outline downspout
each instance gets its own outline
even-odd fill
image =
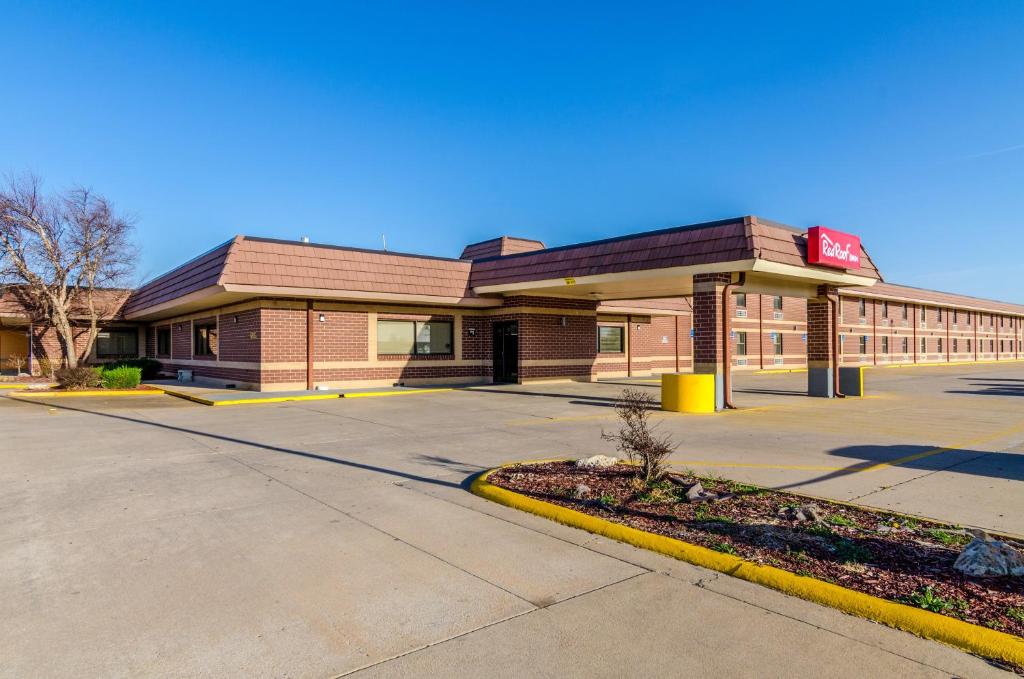
[[[951,355],[950,332],[950,318],[949,309],[947,309],[945,315],[944,323],[946,331],[946,362],[949,363],[951,362]]]
[[[632,349],[631,332],[632,316],[627,313],[627,320],[625,332],[627,367],[627,377],[632,377]]]
[[[306,369],[306,386],[307,390],[314,390],[314,341],[313,318],[313,300],[307,300],[306,328],[307,332],[306,343],[307,362]]]
[[[977,312],[972,312],[973,320],[974,348],[974,360],[977,361],[978,359],[978,330],[979,316]]]
[[[832,306],[833,325],[832,360],[834,396],[837,398],[845,398],[845,394],[840,391],[840,367],[839,363],[840,353],[840,329],[839,325],[840,321],[840,299],[838,291],[834,298],[828,294],[827,298]]]
[[[759,325],[758,334],[759,364],[762,371],[765,367],[764,362],[763,339],[763,319],[764,315],[763,294],[758,294],[758,319]]]
[[[723,377],[724,409],[736,409],[731,398],[731,342],[730,338],[731,326],[731,318],[729,306],[730,296],[735,287],[742,286],[745,282],[745,272],[740,272],[738,281],[729,283],[725,285],[722,292],[723,324]]]
[[[917,334],[917,330],[919,319],[918,310],[917,306],[914,306],[912,314],[913,312],[913,361],[916,365],[918,361],[918,353],[919,347]]]
[[[680,346],[679,321],[679,314],[674,317],[675,330],[674,345],[674,350],[675,372],[679,374],[680,370],[679,356]]]
[[[877,358],[877,345],[878,341],[877,330],[877,319],[878,305],[876,300],[872,300],[872,357],[873,365],[877,366],[878,363]]]
[[[29,375],[33,374],[34,353],[33,348],[34,330],[33,323],[30,321],[28,328],[28,341],[27,364],[27,371]]]

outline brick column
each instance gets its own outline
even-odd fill
[[[833,287],[823,285],[818,287],[818,298],[807,299],[807,345],[808,395],[832,398],[835,394],[833,367],[833,347],[836,340],[833,319],[832,305],[828,299],[829,294],[836,298],[838,291]]]
[[[725,402],[724,386],[722,377],[724,370],[723,358],[724,352],[722,330],[725,310],[722,304],[723,288],[733,279],[730,273],[717,273],[715,274],[698,274],[693,276],[693,322],[694,334],[693,359],[694,373],[714,374],[716,386],[716,410],[723,410]]]

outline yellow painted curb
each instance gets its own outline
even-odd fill
[[[200,396],[172,390],[165,390],[166,394],[208,406],[221,406],[285,402],[290,401],[304,401],[338,399],[339,393],[297,395],[277,397],[255,398],[246,398],[219,400],[207,399]]]
[[[454,391],[454,387],[438,388],[416,389],[401,391],[356,392],[342,393],[340,398],[361,398],[380,397],[403,396],[431,393]]]
[[[111,396],[115,397],[128,396],[137,396],[160,395],[166,393],[161,389],[133,390],[93,390],[71,391],[56,391],[39,389],[17,392],[12,396],[25,397],[41,397],[54,398],[59,397],[63,398],[70,397],[98,397]]]
[[[815,579],[797,575],[774,567],[755,564],[740,558],[676,539],[649,533],[536,499],[495,486],[486,479],[498,469],[491,469],[473,480],[470,491],[483,498],[564,524],[762,585],[796,597],[831,607],[933,640],[943,642],[975,654],[1024,666],[1024,638],[975,625],[924,610],[878,598]]]
[[[906,363],[878,365],[865,365],[864,368],[901,368],[924,367],[949,367],[979,365],[1015,363],[1024,362],[1024,359],[1002,359],[998,360],[992,359],[986,360],[968,361],[932,362]]]

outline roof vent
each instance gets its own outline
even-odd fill
[[[301,236],[300,241],[307,244],[311,241],[310,240],[308,236]]]

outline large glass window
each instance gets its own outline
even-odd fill
[[[194,324],[194,337],[193,352],[194,356],[216,356],[218,344],[218,334],[216,322],[210,321]]]
[[[453,354],[453,322],[447,321],[377,320],[377,354],[414,355]]]
[[[138,357],[138,331],[134,329],[111,329],[98,332],[96,343],[97,358],[134,357]]]
[[[157,328],[157,345],[156,350],[158,356],[170,356],[171,350],[171,332],[170,328]]]
[[[598,353],[624,353],[624,329],[620,326],[598,326]]]

